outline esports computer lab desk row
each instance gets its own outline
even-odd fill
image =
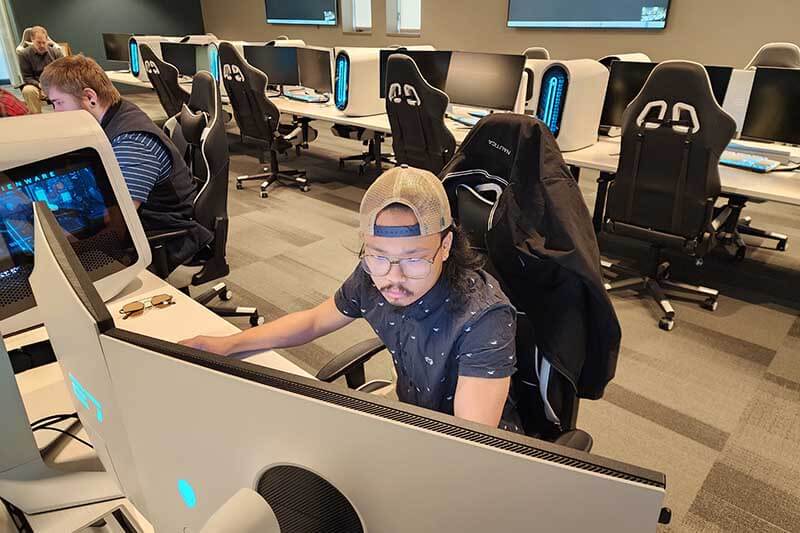
[[[774,171],[766,174],[720,165],[720,178],[723,194],[736,195],[755,201],[771,201],[800,207],[800,171]],[[569,166],[599,171],[601,175],[600,181],[601,185],[596,198],[594,210],[594,227],[599,230],[605,207],[605,192],[608,182],[606,178],[616,173],[618,168],[620,152],[620,138],[601,137],[596,144],[581,150],[563,153],[564,160]],[[800,157],[800,149],[796,149],[791,152],[793,157]],[[736,141],[741,144],[760,144]]]
[[[185,294],[149,272],[144,270],[120,295],[106,303],[117,327],[152,337],[174,342],[197,335],[224,335],[239,332],[238,328],[223,318],[218,316]],[[68,413],[75,410],[58,363],[52,363],[17,374],[16,378],[29,419],[33,421],[57,413]],[[39,431],[34,434],[40,449],[56,448],[47,456],[54,466],[69,470],[71,465],[78,467],[94,459],[94,452],[76,441],[66,440],[54,432]],[[80,508],[28,517],[36,531],[66,531],[68,524],[80,524],[82,519],[95,517],[123,502],[117,500]],[[242,359],[249,362],[307,377],[313,377],[304,370],[273,351],[251,353]],[[124,320],[118,310],[127,303],[148,298],[160,294],[170,294],[175,303],[165,308],[146,310],[143,314]],[[44,326],[4,338],[7,349],[11,350],[48,339]],[[5,533],[3,519],[0,515],[0,533]],[[85,431],[78,434],[86,440]]]

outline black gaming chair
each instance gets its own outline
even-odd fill
[[[230,269],[226,259],[226,247],[228,230],[227,195],[229,168],[229,158],[227,138],[223,122],[224,118],[218,85],[209,72],[201,71],[194,76],[191,97],[178,114],[167,121],[165,128],[180,148],[186,147],[185,159],[198,185],[198,192],[194,201],[193,218],[214,234],[213,242],[185,264],[200,270],[192,275],[191,284],[195,286],[217,280],[227,275]],[[228,301],[232,296],[231,292],[223,281],[194,298],[219,315],[227,317],[249,317],[251,325],[258,325],[264,322],[254,307],[239,307],[232,309],[208,305],[215,297]],[[184,237],[185,231],[181,230],[147,235],[153,249],[153,268],[157,274],[166,277],[167,271],[163,243],[169,240]]]
[[[387,59],[386,78],[386,108],[392,132],[393,149],[397,163],[425,169],[437,174],[451,158],[455,152],[456,142],[454,137],[447,127],[445,121],[445,113],[449,104],[449,99],[447,95],[427,82],[412,59],[404,54],[393,54]]]
[[[717,234],[731,213],[730,207],[714,209],[721,190],[718,166],[721,154],[735,133],[735,121],[716,103],[707,72],[700,64],[682,61],[669,61],[660,64],[653,70],[639,95],[626,109],[623,119],[620,161],[617,174],[609,189],[604,227],[607,232],[650,244],[652,262],[643,275],[606,284],[609,291],[643,284],[658,303],[664,314],[658,325],[665,330],[673,329],[675,312],[662,289],[667,288],[704,297],[703,307],[713,311],[717,305],[718,291],[677,282],[670,279],[670,262],[662,260],[662,250],[667,248],[694,258],[698,267],[702,265],[703,257],[716,243]],[[614,265],[605,262],[604,267],[614,269]]]
[[[265,152],[269,152],[270,166],[265,168],[263,174],[240,176],[236,178],[236,189],[242,189],[244,181],[261,180],[261,197],[266,199],[268,186],[277,181],[297,185],[303,193],[309,191],[309,186],[305,171],[289,170],[279,171],[278,155],[316,138],[316,130],[297,124],[280,124],[280,111],[267,97],[265,91],[269,80],[264,73],[250,65],[232,44],[223,41],[219,46],[219,55],[223,80],[243,142],[253,142],[264,148]],[[304,129],[308,130],[308,136],[304,135]],[[261,162],[266,159],[262,155]]]
[[[189,102],[189,93],[179,85],[179,72],[176,67],[160,59],[147,44],[141,44],[139,48],[148,78],[153,87],[168,118],[174,116],[180,112],[183,105]]]

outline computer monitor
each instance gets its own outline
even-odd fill
[[[237,360],[226,358],[114,328],[99,298],[43,205],[37,205],[37,254],[36,295],[49,310],[45,320],[54,324],[53,346],[65,376],[81,381],[74,403],[80,417],[91,424],[119,475],[123,491],[157,531],[198,531],[211,514],[244,486],[262,494],[284,531],[395,532],[447,530],[468,533],[492,531],[519,532],[532,530],[572,532],[595,530],[623,533],[653,530],[661,513],[666,484],[663,474],[496,429],[377,396],[354,391]],[[99,404],[109,425],[95,421]],[[121,441],[117,429],[127,436]]]
[[[314,25],[335,26],[337,22],[336,16],[337,12],[337,0],[266,0],[266,17],[268,23],[273,24]]]
[[[389,56],[396,54],[403,54],[409,56],[415,63],[424,79],[431,85],[440,90],[445,91],[448,72],[450,65],[452,52],[448,51],[408,50],[401,48],[400,49],[380,50],[380,97],[385,99],[386,88],[385,84],[386,76],[386,67]]]
[[[525,63],[524,55],[463,52],[453,51],[450,61],[445,90],[451,103],[483,108],[513,111],[516,104]]]
[[[319,93],[332,93],[332,52],[330,49],[296,48],[297,62],[299,73],[299,85],[312,89]]]
[[[622,126],[622,118],[625,110],[640,92],[657,63],[622,61],[613,61],[611,66],[601,121],[602,126],[618,127]],[[724,103],[726,94],[733,70],[732,67],[712,66],[706,66],[715,99],[721,107]]]
[[[244,52],[245,60],[252,66],[266,74],[270,85],[300,85],[299,75],[297,48],[292,47],[264,46],[252,46],[244,45]]]
[[[763,141],[780,142],[800,146],[800,70],[779,68],[757,68],[753,83],[742,131],[742,138]]]
[[[508,27],[517,28],[589,28],[657,30],[666,28],[670,0],[614,0],[606,2],[599,2],[595,0],[509,0],[507,23]]]
[[[132,34],[126,33],[102,33],[102,37],[105,51],[106,59],[112,61],[128,62],[130,59],[130,55],[128,46],[130,38]]]
[[[12,121],[0,121],[0,153],[7,154],[0,163],[0,331],[7,335],[41,323],[28,279],[34,264],[32,201],[42,201],[48,204],[104,299],[109,299],[118,293],[150,263],[150,249],[112,149],[106,136],[95,119],[85,111],[68,112],[20,117]]]
[[[161,56],[164,61],[175,66],[181,75],[188,76],[194,76],[198,70],[198,49],[201,54],[207,55],[206,46],[202,45],[183,43],[175,43],[161,42]]]

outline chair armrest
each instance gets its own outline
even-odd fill
[[[331,382],[345,375],[349,388],[357,388],[364,384],[365,380],[364,373],[364,364],[372,357],[379,352],[385,349],[385,345],[377,338],[373,338],[361,342],[347,349],[335,357],[320,369],[316,375],[317,379],[327,382]]]
[[[181,229],[179,230],[160,232],[156,231],[152,232],[146,232],[147,241],[152,245],[156,245],[181,237],[187,236],[189,233],[189,229]]]

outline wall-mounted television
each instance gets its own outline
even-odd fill
[[[313,25],[335,26],[337,22],[337,0],[265,0],[267,23],[276,24]]]
[[[603,1],[593,0],[509,0],[507,26],[513,28],[587,28],[660,30],[665,28],[669,9],[670,0],[607,0]]]

